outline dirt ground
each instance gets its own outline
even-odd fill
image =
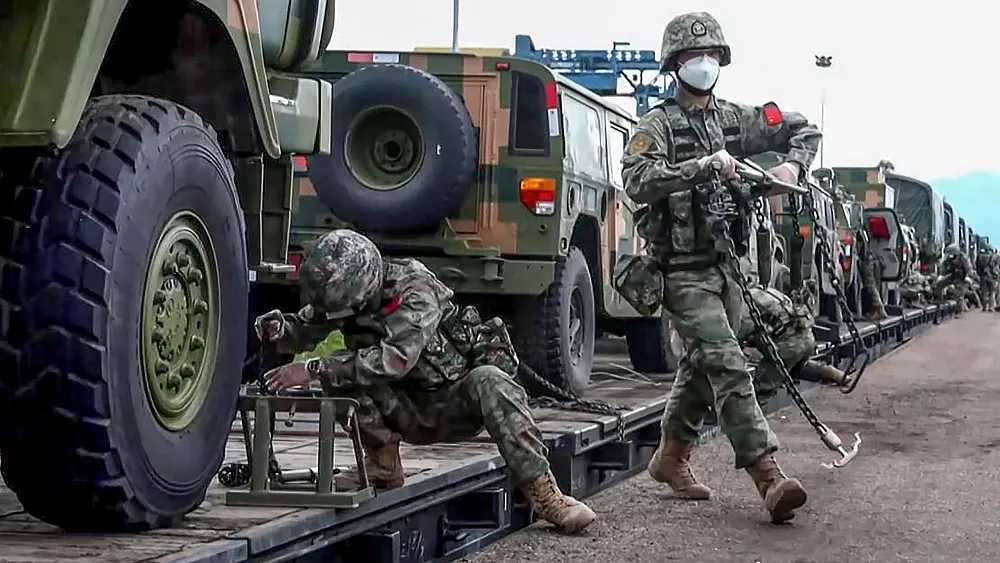
[[[669,499],[666,486],[655,483],[644,473],[589,500],[599,519],[582,537],[561,537],[538,524],[464,560],[470,563],[533,562],[610,563],[684,561],[704,563],[787,563],[999,562],[1000,556],[1000,313],[971,312],[927,332],[871,366],[855,393],[845,396],[832,389],[814,397],[811,403],[821,418],[849,444],[854,431],[860,432],[863,440],[858,458],[841,470],[826,470],[819,463],[834,458],[794,406],[770,417],[782,444],[778,459],[787,473],[802,480],[810,499],[790,525],[770,525],[748,476],[733,469],[732,451],[723,437],[696,451],[693,462],[696,474],[716,492],[711,501],[686,502]]]

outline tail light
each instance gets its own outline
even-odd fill
[[[519,188],[519,197],[522,204],[535,215],[548,216],[555,214],[555,201],[556,181],[551,178],[525,178],[520,181]]]
[[[925,273],[931,272],[932,270],[932,264],[924,262],[922,262],[919,267],[920,272]]]
[[[880,240],[890,240],[891,238],[890,230],[886,219],[882,217],[873,216],[868,218],[868,222],[869,230],[874,238]]]
[[[294,280],[298,279],[300,274],[299,270],[302,259],[302,254],[297,252],[289,252],[287,258],[287,262],[294,267],[294,271],[292,273],[288,274],[288,278]]]
[[[808,238],[811,234],[811,229],[809,225],[801,225],[798,230],[798,237],[804,239]]]
[[[307,173],[308,167],[306,157],[302,156],[294,156],[292,160],[293,160],[293,171],[296,173]]]
[[[841,258],[841,266],[844,273],[844,280],[851,280],[851,269],[853,261],[849,258]]]

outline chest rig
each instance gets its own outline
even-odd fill
[[[649,221],[654,227],[658,258],[674,269],[707,263],[714,254],[714,238],[710,228],[707,209],[714,191],[709,183],[691,185],[691,189],[673,193],[649,210]],[[724,148],[736,157],[743,154],[742,132],[739,116],[734,108],[720,102],[715,109],[688,116],[675,99],[669,99],[652,110],[661,112],[669,135],[668,159],[674,164],[706,156]],[[745,253],[745,230],[734,224],[731,229],[738,247],[743,238]]]

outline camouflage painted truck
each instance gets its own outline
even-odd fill
[[[921,247],[931,258],[935,247],[934,229],[941,223],[934,221],[935,213],[935,195],[929,186],[892,172],[891,163],[885,161],[874,167],[834,167],[834,171],[837,182],[863,206],[864,226],[868,232],[870,248],[880,263],[880,277],[883,301],[888,305],[899,305],[897,283],[907,274],[910,265],[920,258],[913,255],[913,249]],[[871,310],[867,303],[864,310]]]
[[[370,234],[386,254],[420,258],[463,299],[510,320],[521,359],[551,381],[583,394],[589,381],[595,336],[600,332],[626,335],[634,365],[641,371],[662,372],[672,367],[664,349],[661,320],[638,315],[612,288],[610,274],[619,252],[638,253],[640,246],[632,221],[633,204],[621,184],[621,157],[636,120],[629,113],[538,63],[498,52],[492,55],[425,52],[395,53],[330,51],[303,69],[304,75],[334,83],[333,145],[340,148],[329,155],[307,157],[299,183],[291,239],[293,257],[322,231],[346,225]],[[283,303],[297,303],[297,289],[288,285]]]
[[[30,514],[66,529],[103,531],[167,526],[199,504],[220,465],[233,417],[247,344],[248,292],[255,275],[285,269],[292,189],[291,154],[329,153],[332,86],[320,80],[288,74],[323,51],[332,36],[334,0],[182,0],[151,2],[134,0],[23,0],[0,5],[0,65],[5,75],[0,97],[0,458],[3,478]]]

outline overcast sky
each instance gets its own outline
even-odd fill
[[[1000,170],[997,147],[1000,134],[1000,110],[995,98],[1000,92],[996,57],[1000,52],[1000,4],[985,0],[914,3],[901,0],[842,0],[824,3],[799,0],[673,0],[666,2],[632,2],[589,0],[462,0],[459,39],[462,47],[512,47],[516,33],[531,34],[537,48],[578,49],[608,49],[613,41],[629,41],[635,49],[659,50],[663,27],[674,14],[705,9],[719,18],[733,51],[733,64],[723,69],[716,91],[721,97],[759,105],[772,99],[784,108],[802,111],[819,124],[821,92],[827,87],[825,165],[874,166],[882,157],[894,161],[898,172],[929,180],[975,171]],[[450,46],[452,0],[338,0],[335,37],[331,48],[409,50],[416,46]],[[833,55],[833,68],[817,69],[814,63],[814,54]]]

